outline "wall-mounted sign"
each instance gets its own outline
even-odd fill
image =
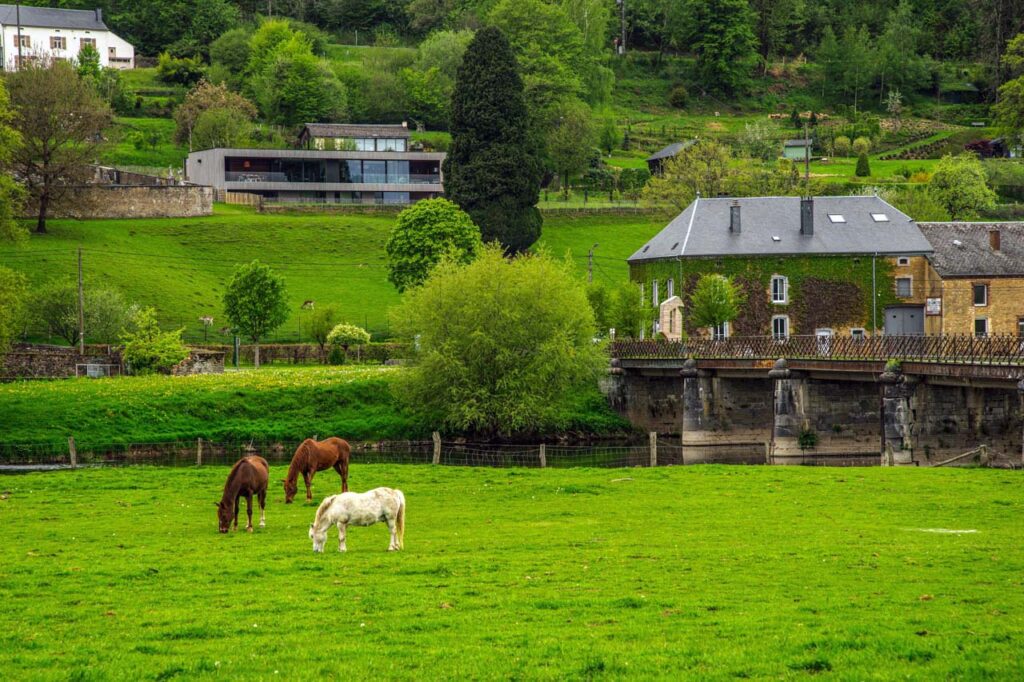
[[[942,314],[942,298],[926,298],[926,315],[933,316]]]

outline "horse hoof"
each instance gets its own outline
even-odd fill
[[[246,528],[246,532],[251,533],[253,533],[254,532],[253,527],[249,526],[247,527]]]
[[[266,525],[265,522],[261,522],[259,525],[260,528],[265,528]]]

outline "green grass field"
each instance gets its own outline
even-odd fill
[[[349,480],[354,491],[385,485],[403,489],[409,503],[404,552],[388,553],[386,526],[349,529],[347,554],[339,554],[333,529],[323,555],[314,555],[307,532],[314,506],[281,504],[284,467],[273,467],[265,530],[218,535],[214,509],[228,468],[82,470],[4,477],[0,482],[0,523],[4,529],[4,560],[0,569],[0,667],[7,679],[675,679],[792,678],[821,674],[840,679],[1021,679],[1024,638],[1024,530],[1018,520],[1024,506],[1018,472],[985,470],[845,469],[694,466],[656,469],[501,470],[419,466],[362,465],[354,463]],[[339,489],[337,477],[324,471],[315,480],[315,501]]]
[[[186,339],[203,339],[202,315],[214,316],[213,332],[226,324],[219,299],[236,265],[257,258],[270,264],[286,278],[292,316],[274,337],[280,340],[298,340],[303,319],[302,303],[307,300],[338,306],[342,320],[366,327],[381,339],[389,330],[388,309],[399,301],[399,295],[386,278],[384,245],[395,220],[394,214],[258,214],[249,209],[217,205],[214,216],[202,218],[107,220],[55,220],[48,223],[49,235],[33,236],[25,245],[0,244],[0,263],[23,272],[33,281],[60,275],[72,276],[76,268],[76,248],[82,246],[86,279],[121,291],[128,300],[157,307],[164,327],[186,328]],[[610,274],[614,268],[625,279],[625,259],[668,222],[657,216],[597,215],[581,217],[546,216],[541,242],[559,257],[569,251],[584,272],[587,251],[595,241],[602,244],[599,251]]]
[[[115,120],[115,125],[108,135],[111,142],[101,149],[101,163],[118,166],[139,166],[162,170],[165,175],[168,167],[180,170],[188,153],[188,146],[173,142],[175,127],[173,120],[161,118],[130,118],[120,117]],[[136,148],[133,135],[142,134],[148,140],[150,135],[155,136],[156,145],[148,144],[141,149]]]
[[[419,423],[391,388],[403,368],[375,366],[326,367],[265,366],[259,370],[243,370],[219,375],[126,377],[111,379],[77,379],[0,383],[0,461],[4,460],[4,444],[39,444],[38,453],[66,452],[67,437],[74,436],[81,451],[107,451],[111,445],[194,441],[198,436],[213,442],[269,441],[298,442],[314,434],[337,434],[354,441],[384,439],[397,440],[427,438],[436,426]],[[627,422],[614,413],[596,388],[578,395],[543,431],[549,433],[579,432],[597,434],[620,434],[631,430]]]

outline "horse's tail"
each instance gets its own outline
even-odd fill
[[[400,490],[396,490],[399,504],[396,520],[396,536],[399,549],[404,549],[404,535],[405,525],[406,503],[404,495]]]

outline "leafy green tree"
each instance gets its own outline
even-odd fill
[[[539,238],[542,218],[536,206],[539,196],[541,171],[535,139],[530,135],[526,105],[515,57],[507,40],[498,28],[488,27],[478,31],[469,46],[458,74],[452,105],[452,140],[444,166],[446,196],[465,210],[479,227],[484,241],[496,240],[511,252],[524,251]]]
[[[601,149],[610,157],[615,149],[622,143],[622,137],[618,130],[614,118],[610,116],[603,120],[599,134],[599,144]]]
[[[69,278],[56,278],[47,281],[35,288],[29,300],[34,321],[72,346],[79,343],[78,304],[77,282]],[[85,283],[83,320],[86,340],[98,343],[115,343],[131,320],[131,308],[119,292]]]
[[[580,101],[567,100],[556,105],[551,115],[552,122],[548,130],[546,141],[547,151],[553,168],[563,179],[563,191],[568,199],[570,176],[582,172],[588,165],[595,142],[595,135],[589,107]]]
[[[174,118],[176,126],[175,133],[175,142],[188,142],[190,150],[194,148],[202,149],[206,147],[197,146],[193,138],[194,131],[201,117],[208,112],[217,111],[232,112],[232,118],[244,129],[248,129],[251,122],[257,116],[257,109],[252,103],[241,95],[231,91],[223,84],[214,84],[203,80],[190,90],[182,103],[175,109]]]
[[[946,208],[934,198],[927,187],[912,186],[886,186],[880,187],[878,193],[886,201],[918,222],[941,222],[950,220],[950,215]]]
[[[852,144],[850,138],[844,135],[840,135],[835,137],[832,144],[833,153],[839,157],[849,157],[852,148]]]
[[[261,264],[257,259],[250,263],[237,268],[228,284],[223,297],[223,304],[226,316],[230,324],[242,335],[250,339],[255,346],[254,363],[258,370],[260,364],[259,343],[287,320],[288,312],[285,281],[268,266]]]
[[[557,428],[565,404],[581,391],[592,388],[608,362],[601,347],[594,343],[595,319],[583,286],[569,262],[558,262],[543,253],[506,259],[500,247],[486,247],[476,261],[466,266],[446,261],[433,272],[424,285],[407,293],[394,316],[394,325],[406,338],[418,337],[419,352],[410,371],[402,379],[400,394],[424,422],[444,430],[486,435],[534,432],[544,427]]]
[[[697,55],[697,72],[702,83],[709,89],[732,95],[744,93],[749,87],[751,73],[757,61],[757,44],[753,31],[755,17],[747,0],[689,0],[689,7],[692,14],[692,41],[689,46]]]
[[[197,120],[191,138],[190,147],[199,150],[222,147],[226,148],[243,147],[248,144],[253,127],[251,120],[242,111],[232,108],[213,108],[202,112]]]
[[[646,202],[656,205],[668,205],[680,212],[694,200],[698,192],[705,197],[715,197],[724,193],[729,180],[732,155],[728,148],[711,140],[702,140],[684,149],[674,157],[665,161],[661,175],[649,179],[643,193]]]
[[[400,292],[421,285],[434,267],[445,258],[462,265],[473,261],[482,246],[479,229],[472,221],[470,216],[449,200],[442,198],[419,201],[401,212],[386,244],[388,279]]]
[[[650,171],[646,168],[640,168],[632,169],[626,168],[621,171],[619,177],[619,187],[623,195],[630,199],[635,200],[639,198],[651,176]]]
[[[87,80],[80,78],[71,65],[65,62],[55,61],[51,63],[30,62],[18,71],[8,74],[5,79],[11,102],[11,125],[20,137],[20,143],[7,150],[10,155],[8,165],[26,189],[37,210],[36,233],[45,233],[50,207],[62,199],[69,188],[83,183],[92,174],[89,164],[94,162],[103,134],[111,119],[111,112]]]
[[[853,153],[859,156],[868,154],[872,146],[871,141],[868,137],[861,136],[852,141],[852,149]]]
[[[134,329],[124,334],[122,338],[124,345],[124,357],[134,374],[167,373],[189,355],[189,351],[182,341],[182,329],[164,332],[160,329],[154,308],[144,308],[137,313],[133,325]]]
[[[17,220],[24,202],[25,196],[24,190],[6,170],[12,157],[13,151],[20,143],[20,134],[10,126],[13,116],[7,91],[2,80],[0,80],[0,241],[16,241],[24,239],[27,235],[27,231],[19,225]]]
[[[224,33],[238,26],[240,21],[240,12],[238,6],[229,0],[192,0],[188,20],[188,26],[184,33],[168,47],[172,54],[182,56],[209,57],[212,44]]]
[[[344,118],[347,107],[347,99],[345,87],[331,70],[328,65],[314,55],[307,39],[300,34],[295,34],[287,41],[279,44],[272,51],[264,68],[251,80],[251,86],[261,110],[270,122],[292,126],[311,121],[338,120]]]
[[[871,174],[869,159],[866,153],[861,152],[858,156],[855,172],[856,177],[869,177]]]
[[[12,342],[23,328],[27,312],[27,285],[24,276],[6,267],[0,266],[0,361],[9,350]]]
[[[993,108],[997,123],[1005,135],[1018,145],[1024,145],[1024,32],[1014,37],[1008,44],[1003,57],[1003,64],[1009,79],[998,90],[998,99]]]
[[[76,71],[81,78],[97,78],[102,70],[99,53],[93,45],[85,44],[80,50],[76,59]]]
[[[880,93],[884,92],[886,87],[914,91],[926,85],[929,75],[929,64],[919,53],[919,44],[921,40],[920,20],[911,0],[900,0],[897,5],[887,16],[885,30],[878,38],[876,59]]]
[[[525,88],[526,98],[532,111],[538,111],[568,96],[584,97],[585,93],[582,75],[586,58],[582,36],[579,29],[572,21],[561,6],[539,0],[499,0],[488,16],[488,22],[502,30],[516,56]]]
[[[159,54],[157,68],[157,77],[164,82],[189,86],[199,81],[204,76],[204,70],[201,58],[197,57],[184,57],[180,58],[172,56],[167,52]]]
[[[313,309],[308,320],[308,332],[310,336],[318,345],[321,363],[326,362],[326,355],[325,348],[328,342],[328,336],[334,328],[337,322],[337,308],[332,305],[328,305]]]
[[[346,354],[350,346],[355,345],[362,345],[369,343],[371,336],[367,331],[357,326],[343,323],[335,326],[328,335],[327,340],[330,345],[340,347]]]
[[[779,145],[777,137],[769,124],[762,121],[757,121],[753,123],[745,124],[744,129],[740,136],[740,143],[744,150],[751,158],[760,159],[765,161],[777,158]]]
[[[804,4],[801,0],[751,0],[750,4],[755,14],[755,31],[762,60],[766,65],[772,57],[792,51],[793,39],[801,29]]]
[[[978,217],[979,214],[994,207],[996,200],[996,193],[987,185],[987,175],[980,161],[972,154],[965,153],[957,156],[947,155],[935,166],[928,188],[930,193],[948,212],[952,220],[960,220]]]
[[[587,286],[587,295],[594,313],[599,337],[606,338],[613,329],[617,338],[639,338],[642,330],[649,330],[657,315],[657,309],[648,304],[647,300],[643,298],[636,283],[626,281],[616,284],[593,283]]]
[[[706,274],[701,276],[690,295],[690,313],[693,323],[701,327],[716,327],[726,322],[731,322],[739,315],[740,298],[739,293],[729,279],[721,275],[715,274]]]

